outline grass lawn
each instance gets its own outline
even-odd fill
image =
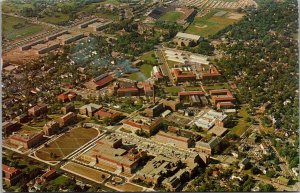
[[[129,75],[129,79],[139,81],[143,81],[147,79],[151,76],[151,71],[153,67],[153,66],[148,64],[144,64],[140,66],[140,71],[138,72],[133,73]]]
[[[172,95],[177,95],[179,94],[177,93],[181,91],[179,87],[175,86],[171,86],[173,87],[167,87],[166,86],[165,91],[171,94]]]
[[[57,12],[52,15],[50,16],[47,16],[41,19],[41,21],[57,25],[61,24],[60,23],[69,21],[69,15],[67,14],[65,14]]]
[[[65,176],[60,176],[56,178],[55,179],[50,181],[49,183],[55,185],[63,185],[67,182],[69,178],[68,178]]]
[[[202,91],[202,88],[200,87],[184,87],[185,91]]]
[[[74,104],[75,108],[79,108],[84,105],[86,104],[82,101],[74,101]]]
[[[68,171],[76,175],[78,175],[93,181],[98,183],[102,183],[103,181],[109,177],[110,177],[110,174],[105,173],[95,169],[85,166],[72,162],[70,162],[63,166],[63,169]],[[103,176],[104,178],[101,177]]]
[[[229,87],[230,86],[226,83],[222,84],[223,83],[219,84],[211,84],[205,85],[204,83],[204,86],[203,86],[206,91],[210,90],[219,89],[228,89]]]
[[[205,37],[209,37],[207,36],[213,35],[227,26],[237,21],[237,20],[227,18],[226,16],[222,17],[218,17],[214,16],[213,15],[218,12],[218,10],[214,10],[212,11],[203,17],[199,18],[196,17],[192,23],[187,29],[187,30],[184,32],[202,36]]]
[[[40,32],[44,30],[44,28],[43,26],[34,24],[27,21],[23,19],[5,15],[2,15],[3,23],[2,22],[3,31],[3,35],[6,39],[10,40],[14,40],[20,38],[26,37]]]
[[[33,4],[29,2],[30,3],[24,2],[20,2],[22,1],[17,2],[9,1],[3,1],[2,4],[2,11],[5,13],[17,13],[22,10],[21,9],[26,7],[31,8],[33,8]]]
[[[160,16],[159,20],[164,21],[176,22],[176,21],[180,19],[183,14],[183,13],[176,11],[172,11],[168,12],[161,17]]]
[[[151,52],[148,52],[144,54],[139,58],[142,60],[144,60],[145,63],[154,64],[158,61],[156,60],[155,56],[153,58],[154,53],[155,54],[154,51],[149,51]]]
[[[48,146],[42,148],[37,151],[36,152],[36,156],[41,159],[48,161],[56,161],[61,159],[65,157],[92,139],[97,136],[98,132],[97,130],[90,128],[74,128],[57,139],[48,144]],[[50,156],[51,153],[55,154],[53,155],[55,156]]]
[[[142,192],[143,188],[139,186],[135,185],[131,183],[126,183],[119,185],[112,185],[111,183],[107,183],[109,186],[114,187],[123,192]]]
[[[232,128],[230,132],[239,136],[243,134],[247,129],[250,125],[246,120],[249,115],[246,110],[246,106],[244,104],[239,111],[238,114],[238,116],[241,118],[238,120],[238,124],[234,127]]]

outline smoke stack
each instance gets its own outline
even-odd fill
[[[155,85],[153,85],[153,104],[155,104]]]

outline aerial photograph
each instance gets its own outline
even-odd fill
[[[300,191],[299,136],[299,89],[298,0],[3,0],[1,4],[2,28],[1,92],[2,96],[2,186],[0,192],[267,192]]]

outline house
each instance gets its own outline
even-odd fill
[[[71,112],[70,112],[66,114],[61,117],[57,120],[59,124],[62,128],[62,126],[67,126],[76,122],[77,116],[75,113]]]
[[[50,136],[56,134],[54,133],[58,133],[57,132],[60,127],[59,123],[57,121],[53,120],[52,120],[48,122],[44,125],[43,130],[45,134],[45,135]]]
[[[20,124],[16,121],[6,121],[2,123],[2,134],[4,137],[8,137],[10,135],[14,132],[18,130],[20,130],[22,125]]]
[[[94,115],[98,110],[102,108],[102,105],[99,105],[92,103],[85,105],[81,107],[80,106],[79,112],[81,115],[85,115],[90,117],[94,116]]]
[[[193,46],[197,45],[199,42],[201,37],[200,36],[186,33],[178,32],[173,40],[173,42],[179,46],[187,46],[185,47]]]
[[[30,116],[34,116],[36,117],[46,113],[48,109],[47,108],[47,104],[46,104],[40,103],[42,104],[37,104],[37,105],[29,109],[28,110],[28,115]]]
[[[74,104],[70,103],[67,104],[61,108],[61,110],[62,114],[66,114],[70,112],[75,112],[75,108]]]
[[[211,155],[216,151],[221,141],[220,138],[216,137],[212,137],[208,142],[203,141],[199,141],[197,142],[195,147],[196,151],[198,151],[206,154]]]
[[[43,136],[44,132],[42,131],[38,132],[34,131],[21,131],[19,132],[18,132],[9,136],[8,139],[8,141],[12,144],[23,147],[23,148],[28,149],[33,147],[42,142],[44,138]]]
[[[134,132],[141,130],[151,135],[153,135],[159,128],[161,126],[162,120],[161,118],[150,118],[139,115],[138,115],[134,117],[133,118],[124,120],[123,123],[123,128],[130,130]]]
[[[19,181],[22,176],[22,172],[19,170],[13,167],[10,167],[4,164],[2,164],[2,177],[4,181],[5,184],[6,182],[6,184],[11,186],[14,185],[19,182]]]
[[[57,96],[57,99],[62,102],[63,102],[63,103],[72,101],[76,98],[77,94],[75,92],[71,91],[67,91]]]

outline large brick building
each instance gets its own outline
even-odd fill
[[[160,118],[150,118],[138,115],[131,119],[127,119],[123,121],[123,128],[136,132],[137,130],[141,130],[151,135],[153,135],[159,128],[162,122],[162,119]]]
[[[112,168],[113,168],[118,171],[131,174],[135,171],[139,164],[142,160],[147,154],[143,151],[139,151],[133,148],[128,150],[128,149],[123,148],[122,139],[120,138],[116,138],[115,136],[111,135],[98,141],[97,140],[96,146],[86,153],[81,156],[81,158],[88,162],[95,164],[98,164],[107,165]]]
[[[48,122],[44,125],[43,130],[45,134],[45,135],[49,136],[53,135],[57,133],[59,128],[60,128],[60,126],[58,122],[54,120],[52,120]]]
[[[39,116],[46,113],[48,109],[47,110],[47,105],[45,104],[37,104],[37,105],[29,109],[28,110],[28,115],[33,116]]]
[[[23,131],[16,133],[10,136],[9,135],[8,141],[13,144],[18,146],[22,146],[23,148],[28,149],[33,147],[42,142],[44,138],[43,135],[44,134],[43,131],[39,132],[29,131]]]

